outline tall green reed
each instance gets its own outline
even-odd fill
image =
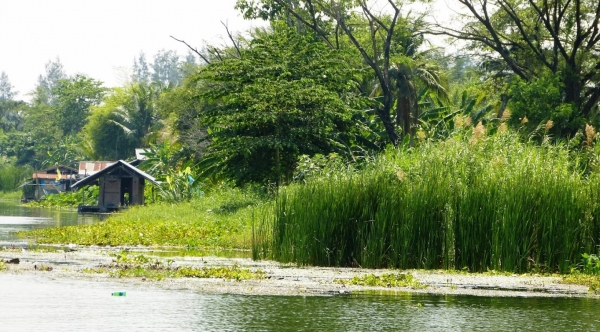
[[[257,223],[254,231],[262,237],[254,239],[261,250],[256,256],[301,264],[375,267],[468,269],[472,271],[498,270],[520,272],[537,270],[566,272],[585,252],[593,252],[600,237],[599,206],[600,178],[595,174],[582,177],[578,158],[559,145],[538,146],[520,142],[516,136],[507,132],[474,141],[468,137],[456,136],[443,143],[428,143],[411,150],[391,150],[360,171],[338,172],[283,189],[262,224]]]

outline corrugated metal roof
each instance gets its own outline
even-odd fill
[[[124,161],[120,160],[110,165],[103,169],[75,183],[71,186],[74,190],[82,186],[90,183],[94,181],[103,175],[103,174],[111,172],[119,167],[123,167],[131,171],[148,180],[154,184],[159,185],[155,178]]]
[[[78,170],[79,175],[88,176],[92,175],[98,172],[115,163],[115,161],[80,161],[79,166],[79,172]]]

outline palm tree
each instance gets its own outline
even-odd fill
[[[406,55],[401,58],[402,62],[395,63],[390,70],[390,77],[396,80],[396,123],[402,130],[402,135],[411,134],[411,146],[416,130],[419,117],[419,103],[416,85],[420,85],[435,96],[442,100],[448,100],[448,94],[442,77],[440,68],[435,64],[428,60],[428,53],[431,51],[419,52],[408,51]]]
[[[118,107],[113,113],[117,119],[110,121],[120,127],[128,135],[133,136],[133,139],[142,147],[148,147],[155,139],[157,132],[162,126],[156,107],[156,100],[161,90],[153,84],[137,83],[131,87],[131,102],[125,105]]]

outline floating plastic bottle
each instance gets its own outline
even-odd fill
[[[114,292],[113,291],[112,296],[117,296],[119,297],[126,296],[126,292]]]

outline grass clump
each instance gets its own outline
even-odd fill
[[[0,260],[0,271],[3,271],[7,269],[6,263],[4,263],[4,262]]]
[[[540,146],[520,141],[516,135],[505,132],[489,137],[480,137],[475,141],[468,137],[457,136],[441,143],[426,143],[416,148],[390,150],[360,171],[342,172],[309,180],[304,184],[291,186],[282,190],[271,210],[256,222],[254,258],[268,257],[283,262],[295,262],[301,265],[336,266],[359,266],[373,268],[425,269],[467,269],[473,273],[491,270],[519,273],[534,271],[567,273],[583,252],[592,252],[600,238],[600,177],[594,173],[586,173],[578,155],[569,153],[564,146],[547,144]]]
[[[573,274],[567,275],[562,278],[560,282],[564,284],[570,284],[588,286],[590,292],[600,292],[600,275],[588,275],[580,273]]]
[[[251,245],[251,221],[254,208],[267,200],[258,191],[235,189],[224,189],[219,191],[213,191],[201,198],[176,204],[158,203],[146,206],[135,206],[122,212],[111,215],[104,221],[95,224],[42,229],[18,233],[21,237],[33,238],[39,243],[73,243],[83,245],[129,245],[186,246],[192,248],[228,248],[249,249]]]
[[[600,258],[595,254],[590,254],[584,253],[581,257],[581,262],[572,268],[570,275],[563,276],[562,283],[569,284],[574,284],[588,286],[590,291],[596,292],[600,292]]]
[[[217,278],[235,281],[254,279],[262,279],[266,277],[265,273],[259,270],[254,272],[247,269],[240,268],[237,264],[229,267],[204,267],[200,268],[188,266],[180,266],[176,267],[172,266],[173,261],[168,259],[166,263],[157,259],[152,259],[143,255],[139,255],[132,257],[125,252],[117,254],[112,254],[115,258],[111,264],[92,269],[87,269],[83,272],[90,273],[107,273],[112,277],[120,278],[125,277],[130,278],[137,277],[160,280],[167,278]]]
[[[22,195],[22,192],[20,191],[8,191],[6,192],[0,191],[0,200],[17,200],[21,199]]]
[[[356,276],[349,280],[347,279],[337,279],[333,281],[336,283],[347,285],[374,286],[385,287],[402,287],[423,288],[424,286],[414,280],[412,275],[408,274],[385,274],[377,276],[373,274],[369,274],[360,277]]]

